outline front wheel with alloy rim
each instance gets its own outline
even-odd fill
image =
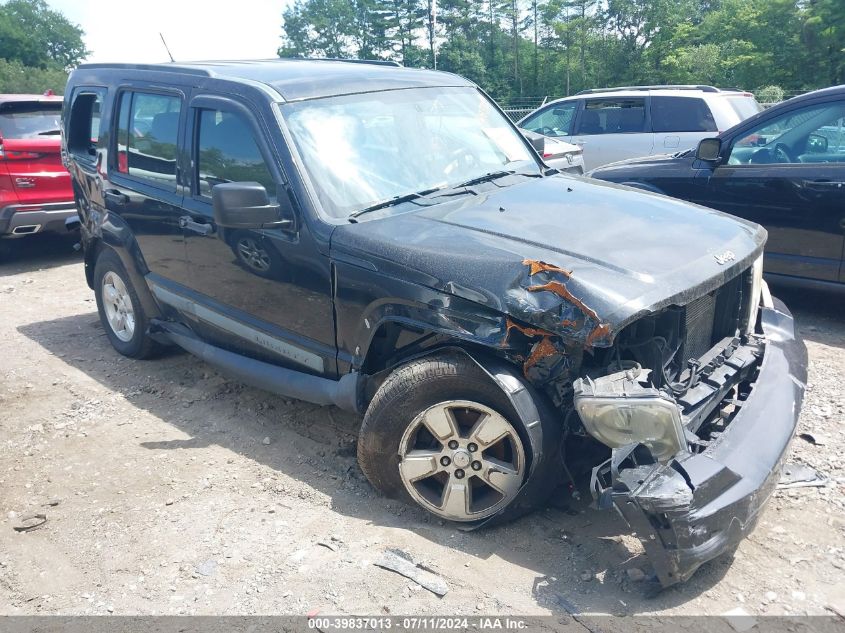
[[[470,359],[458,354],[414,360],[391,373],[376,393],[365,416],[358,439],[358,461],[369,481],[384,494],[413,502],[440,518],[457,522],[480,521],[501,513],[515,500],[534,462],[541,457],[533,453],[524,428],[505,393]]]
[[[149,322],[137,294],[123,265],[117,254],[109,250],[104,250],[97,258],[94,275],[96,301],[101,322],[112,345],[121,354],[135,358],[146,358],[158,351],[159,347],[147,334]]]

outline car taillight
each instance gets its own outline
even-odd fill
[[[553,154],[549,152],[544,152],[543,154],[543,158],[547,158],[553,156]]]

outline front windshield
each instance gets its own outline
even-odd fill
[[[473,88],[449,88],[438,87],[394,90],[317,99],[280,106],[284,117],[324,209],[332,216],[340,218],[375,204],[417,192],[452,186],[495,172],[506,170],[539,172],[540,168],[520,136],[480,92]]]

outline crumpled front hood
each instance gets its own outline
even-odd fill
[[[597,346],[609,345],[616,332],[641,314],[673,304],[681,305],[719,286],[747,267],[761,251],[767,235],[762,227],[713,210],[603,182],[563,176],[527,180],[412,211],[365,220],[360,223],[337,227],[332,236],[332,252],[367,260],[383,274],[400,277],[483,304],[524,323]]]

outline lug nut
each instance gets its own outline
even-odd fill
[[[479,449],[478,448],[477,444],[473,443],[469,443],[467,449],[471,452],[475,452]]]
[[[443,456],[440,460],[441,465],[445,467],[445,466],[449,466],[451,462],[450,458],[447,456]]]
[[[476,471],[481,470],[482,466],[481,462],[477,461],[473,461],[471,465],[472,469]]]
[[[465,472],[461,469],[457,469],[454,474],[456,478],[461,479],[465,476]]]
[[[448,447],[453,450],[457,449],[459,445],[457,441],[455,440],[450,440],[448,443]]]

